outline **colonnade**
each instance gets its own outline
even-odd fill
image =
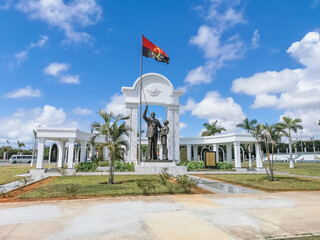
[[[234,158],[235,164],[235,168],[237,169],[241,168],[241,151],[240,142],[236,141],[236,142],[224,144],[211,144],[212,148],[212,150],[216,152],[216,160],[218,163],[219,159],[219,151],[218,151],[220,146],[225,145],[226,147],[226,161],[230,164]],[[191,161],[193,157],[194,162],[195,161],[199,161],[198,148],[198,147],[202,145],[196,145],[189,144],[185,145],[187,148],[187,161]],[[256,160],[256,168],[263,168],[263,162],[261,158],[260,151],[260,145],[257,143],[253,143],[255,144]],[[232,157],[232,145],[234,148],[234,154]],[[208,146],[207,144],[204,146]],[[193,152],[192,150],[193,147]]]

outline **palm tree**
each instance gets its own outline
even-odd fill
[[[115,116],[112,112],[108,113],[102,110],[99,110],[98,114],[102,117],[104,121],[103,123],[93,122],[91,125],[91,133],[96,132],[96,135],[92,137],[91,142],[93,143],[95,138],[99,135],[103,135],[105,138],[105,143],[100,145],[108,147],[110,157],[109,162],[109,171],[110,169],[109,178],[109,183],[112,184],[114,183],[114,161],[117,159],[121,160],[123,152],[127,149],[127,145],[126,141],[122,138],[124,134],[128,136],[129,129],[123,121],[119,126],[117,122],[129,119],[129,117],[126,117],[120,114]]]
[[[241,128],[247,130],[247,132],[252,134],[252,133],[254,130],[256,126],[257,122],[257,120],[255,119],[249,121],[247,117],[246,119],[244,119],[242,123],[237,124],[236,127]],[[248,146],[249,156],[249,168],[252,168],[251,150],[251,145],[250,142]]]
[[[292,137],[291,133],[293,130],[296,134],[298,129],[302,131],[303,127],[300,123],[303,121],[299,118],[293,119],[291,117],[283,116],[282,118],[282,122],[280,122],[276,125],[278,125],[278,129],[284,136],[288,137],[289,141],[289,145],[290,163],[290,168],[294,168],[294,166],[292,156]]]
[[[268,161],[269,165],[270,175],[269,174],[267,167],[266,170],[268,177],[269,181],[274,181],[273,170],[273,164],[274,146],[275,144],[280,138],[281,137],[278,130],[279,128],[277,124],[271,124],[273,125],[265,124],[266,125],[262,125],[262,129],[261,133],[264,140],[267,156]],[[269,146],[271,143],[272,149],[271,147],[272,158],[270,161],[270,151]]]
[[[21,147],[25,147],[25,144],[24,143],[19,141],[20,140],[17,140],[18,148],[18,156],[20,153],[20,149]]]
[[[221,133],[222,131],[226,131],[226,129],[222,127],[218,126],[217,125],[218,120],[217,120],[213,123],[204,123],[203,125],[206,129],[206,130],[202,132],[202,136],[212,136],[216,134],[217,133]]]

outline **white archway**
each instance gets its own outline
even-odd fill
[[[180,105],[179,100],[183,92],[175,90],[171,82],[167,78],[160,74],[154,73],[150,73],[142,75],[142,85],[144,94],[142,98],[142,104],[157,105],[161,105],[166,107],[166,118],[169,122],[168,147],[168,156],[170,160],[180,161],[179,124],[179,109]],[[122,87],[121,90],[125,97],[126,115],[131,116],[127,123],[132,129],[127,138],[129,145],[129,151],[126,153],[125,160],[130,161],[137,162],[137,144],[138,112],[138,108],[140,101],[140,76],[134,83],[133,87]]]

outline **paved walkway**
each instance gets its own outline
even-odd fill
[[[120,239],[125,240],[134,239],[149,240],[164,239],[168,240],[209,239],[219,240],[240,239],[263,239],[267,236],[291,236],[308,233],[320,233],[320,192],[284,192],[279,193],[218,194],[153,196],[141,197],[123,197],[99,199],[26,202],[4,203],[0,204],[0,239],[12,240],[21,239],[45,239],[50,240],[79,239],[83,240],[96,239]]]
[[[27,178],[25,183],[21,180],[12,182],[7,184],[1,185],[0,186],[0,190],[2,193],[12,191],[21,187],[23,187],[39,181],[49,177],[50,176],[31,176],[27,174],[26,176],[24,173],[23,176]],[[23,175],[18,175],[18,176],[22,176]]]

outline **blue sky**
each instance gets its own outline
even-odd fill
[[[256,119],[262,123],[277,123],[283,114],[303,119],[305,138],[313,136],[319,137],[320,129],[316,124],[320,117],[320,42],[319,38],[320,20],[320,0],[259,0],[201,0],[197,1],[147,0],[142,1],[76,0],[0,0],[0,28],[2,33],[0,40],[0,145],[18,140],[28,143],[32,143],[32,129],[38,125],[52,127],[76,127],[88,131],[91,122],[101,120],[96,112],[100,109],[117,112],[121,112],[123,108],[123,98],[120,91],[122,86],[132,86],[139,75],[141,32],[151,41],[164,50],[170,58],[170,64],[159,63],[152,59],[144,58],[144,73],[155,72],[162,74],[171,80],[175,88],[183,89],[185,93],[181,98],[181,136],[199,136],[203,123],[216,120],[230,132],[238,130],[234,126],[245,118]],[[151,111],[156,111],[159,118],[165,119],[164,107],[151,107]]]

